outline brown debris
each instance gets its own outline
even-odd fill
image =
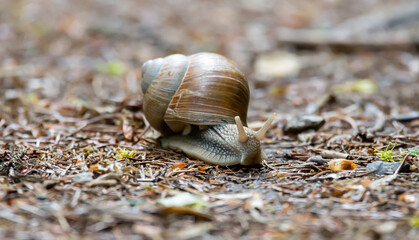
[[[0,239],[416,239],[418,235],[419,199],[419,162],[418,158],[419,132],[417,90],[419,86],[419,56],[417,47],[417,9],[408,7],[412,1],[343,1],[193,1],[185,3],[163,0],[157,4],[153,1],[45,1],[0,1],[0,134]],[[261,143],[268,158],[261,166],[243,168],[239,166],[221,167],[190,159],[181,153],[161,148],[155,132],[144,117],[138,79],[142,77],[140,67],[146,60],[174,53],[189,54],[200,51],[217,52],[231,58],[248,77],[251,91],[247,122],[256,129],[274,111],[279,115]],[[410,165],[409,169],[389,175],[375,176],[366,170],[368,164],[384,160],[382,156]],[[314,116],[318,121],[309,122],[290,134],[286,130],[287,121],[296,116]],[[271,55],[276,58],[263,62],[264,66],[256,71],[257,61]],[[349,37],[339,38],[343,32]]]

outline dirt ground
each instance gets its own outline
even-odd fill
[[[148,0],[100,1],[7,0],[0,3],[0,239],[419,239],[419,100],[419,3],[415,1],[345,1],[341,0],[297,1],[250,0],[232,1],[158,1]],[[225,167],[212,165],[187,157],[182,153],[162,148],[151,128],[146,134],[140,86],[142,64],[147,60],[175,53],[188,55],[203,51],[220,53],[233,60],[246,75],[251,91],[247,120],[249,127],[257,129],[274,112],[279,113],[261,144],[269,159],[259,166],[247,168],[238,166]]]

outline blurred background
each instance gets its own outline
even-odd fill
[[[288,1],[258,0],[175,0],[0,0],[0,239],[100,239],[138,239],[140,234],[148,239],[208,239],[406,239],[417,239],[419,222],[418,179],[419,93],[419,1],[393,0],[298,0]],[[202,51],[220,53],[233,60],[247,76],[251,90],[248,118],[249,127],[257,129],[274,112],[279,113],[262,143],[269,160],[260,168],[220,167],[189,160],[182,154],[160,148],[156,140],[148,137],[141,109],[142,95],[140,90],[141,66],[147,60],[175,53],[190,54]],[[400,173],[381,178],[366,176],[376,171],[392,172],[400,163],[381,162],[379,158],[400,160],[407,151],[412,155],[403,157],[410,163],[411,173]],[[331,172],[331,165],[353,168],[354,162],[359,166],[353,171]],[[183,205],[165,205],[160,200]]]
[[[216,52],[231,58],[247,74],[252,90],[249,117],[253,121],[261,113],[276,111],[284,114],[315,113],[320,105],[319,101],[334,101],[338,107],[347,106],[353,103],[372,102],[388,114],[397,114],[419,109],[416,94],[418,89],[419,57],[417,53],[419,40],[419,5],[417,1],[374,0],[358,1],[330,0],[308,1],[239,0],[235,1],[197,1],[181,0],[177,1],[129,0],[118,1],[104,0],[75,0],[71,1],[41,0],[30,1],[15,0],[0,2],[0,114],[16,118],[20,106],[33,104],[58,111],[62,116],[76,116],[83,108],[101,112],[112,111],[115,103],[125,102],[134,104],[141,100],[139,85],[141,66],[146,60],[175,53],[191,54],[202,51]]]

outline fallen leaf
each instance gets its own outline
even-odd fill
[[[89,167],[89,171],[92,172],[97,172],[101,171],[102,167],[102,166],[95,164],[96,165],[92,165]]]
[[[418,200],[419,195],[415,195],[410,193],[404,193],[398,196],[399,201],[401,201],[409,204],[413,204],[417,202]]]
[[[116,180],[112,179],[106,180],[96,179],[88,183],[87,184],[88,187],[94,187],[98,186],[109,187],[115,186],[118,182]]]
[[[320,154],[323,158],[327,159],[342,158],[346,158],[350,155],[348,154],[334,151],[326,150],[322,150]]]
[[[219,185],[226,184],[226,181],[213,180],[209,180],[209,183],[212,184]]]
[[[172,214],[185,215],[189,215],[194,216],[201,219],[206,220],[212,220],[212,219],[211,215],[209,215],[200,211],[198,211],[193,208],[189,206],[173,206],[171,207],[163,208],[161,212],[162,214],[166,216]]]
[[[125,140],[130,141],[132,141],[134,133],[134,129],[132,125],[129,120],[125,119],[123,119],[122,130]]]
[[[198,170],[201,171],[206,171],[206,168],[201,166],[198,166]]]
[[[176,169],[177,168],[181,169],[185,168],[185,164],[183,163],[179,164],[176,165],[171,167],[171,169]]]
[[[206,205],[205,200],[202,196],[185,192],[184,194],[183,192],[175,195],[171,197],[166,198],[162,198],[158,200],[158,203],[164,206],[165,207],[172,207],[177,206],[177,207],[181,206],[194,205]]]
[[[288,172],[282,172],[272,171],[268,173],[267,176],[268,178],[272,177],[276,177],[278,178],[286,176],[292,173]]]
[[[134,174],[138,173],[139,169],[135,167],[131,166],[126,166],[128,167],[124,167],[121,169],[123,173],[127,173]]]
[[[354,170],[357,166],[353,161],[344,159],[336,159],[328,162],[329,168],[329,169],[335,172],[339,172],[343,170]]]

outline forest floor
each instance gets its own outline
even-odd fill
[[[54,1],[50,0],[30,1],[0,1],[0,239],[348,239],[416,239],[419,234],[419,30],[419,9],[414,1],[362,1],[355,5],[350,1],[222,1],[103,1]],[[245,73],[252,89],[248,117],[249,126],[256,129],[274,112],[279,114],[261,144],[270,160],[257,167],[221,167],[190,159],[181,153],[163,149],[151,133],[143,134],[146,125],[142,110],[142,96],[139,86],[142,62],[174,53],[192,54],[200,51],[216,52],[231,58]],[[290,130],[292,123],[300,123],[303,127]]]

